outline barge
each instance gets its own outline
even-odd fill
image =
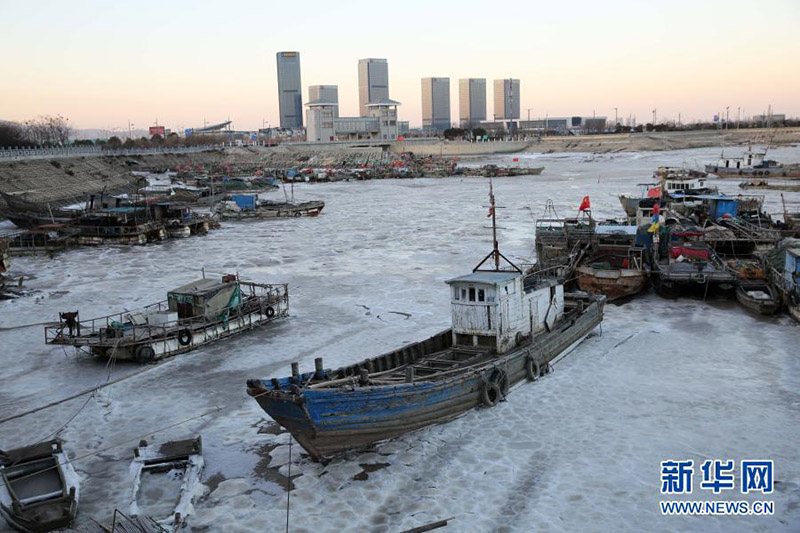
[[[241,281],[235,275],[226,275],[220,280],[204,278],[170,291],[166,300],[140,309],[82,321],[77,311],[60,313],[58,325],[45,327],[45,343],[57,345],[71,345],[97,356],[131,360],[141,363],[147,363],[166,357],[190,351],[199,347],[269,323],[288,314],[288,287],[284,284],[263,284]]]

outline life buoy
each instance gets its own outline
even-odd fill
[[[135,351],[134,357],[137,362],[144,363],[148,363],[154,360],[155,356],[154,349],[150,346],[144,345],[138,347]]]
[[[275,309],[273,307],[269,306],[268,306],[265,311],[266,316],[270,318],[274,317],[275,313]]]
[[[184,328],[178,332],[178,341],[180,345],[185,346],[191,344],[192,338],[192,332],[188,328]]]
[[[764,175],[768,176],[769,174],[770,176],[770,171],[768,170],[766,171],[764,171]]]
[[[481,391],[481,401],[488,407],[493,407],[501,400],[501,393],[499,385],[496,382],[488,381],[483,384]]]
[[[527,356],[525,364],[526,376],[530,381],[534,381],[538,379],[541,375],[541,371],[539,363],[531,356]]]
[[[298,212],[295,212],[294,217],[298,217],[302,216],[302,213],[300,211],[296,211]]]

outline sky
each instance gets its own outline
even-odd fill
[[[619,117],[621,121],[634,114],[640,123],[649,121],[655,108],[659,119],[708,120],[728,106],[731,119],[762,113],[771,105],[774,112],[800,117],[800,0],[544,1],[345,1],[155,1],[119,2],[79,0],[26,2],[0,0],[0,120],[24,121],[42,115],[63,115],[75,127],[127,132],[129,120],[138,129],[157,123],[176,130],[232,119],[236,130],[278,125],[276,51],[300,51],[304,103],[309,84],[339,85],[340,116],[358,115],[357,59],[372,56],[389,60],[390,97],[401,102],[400,119],[421,125],[421,77],[450,77],[452,121],[458,121],[458,78],[487,78],[488,117],[492,117],[492,79],[520,78],[522,118],[577,115]]]

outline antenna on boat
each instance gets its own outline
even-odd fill
[[[473,272],[506,272],[510,269],[500,270],[500,261],[501,257],[511,267],[510,271],[521,273],[523,272],[500,252],[497,237],[496,212],[496,206],[492,182],[490,178],[490,189],[489,193],[490,201],[489,212],[488,216],[492,217],[492,233],[493,249],[473,270]],[[494,265],[494,269],[490,270],[480,268],[490,259],[493,259]]]

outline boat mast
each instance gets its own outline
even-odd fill
[[[493,186],[490,178],[490,211],[492,218],[493,249],[494,260],[495,266],[495,270],[499,270],[499,260],[500,256],[498,243],[497,238],[496,216],[496,212],[495,199],[493,192]]]

